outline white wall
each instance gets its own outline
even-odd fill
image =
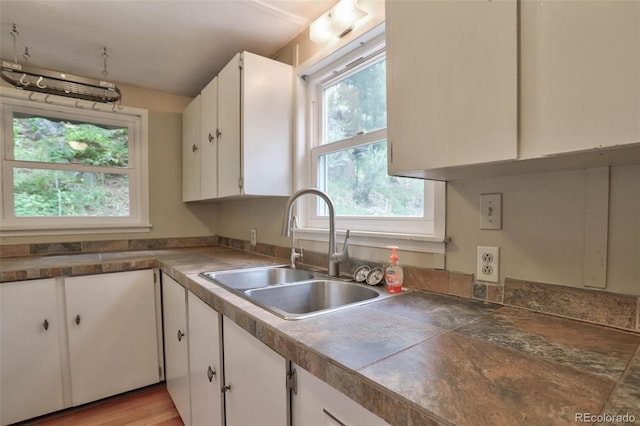
[[[575,170],[507,177],[456,181],[448,184],[447,219],[447,235],[453,240],[447,246],[447,269],[469,273],[475,270],[476,245],[500,246],[501,282],[506,277],[578,287],[583,287],[585,238],[589,230],[585,228],[585,199],[586,187],[585,170]],[[629,294],[640,294],[640,198],[640,166],[611,167],[610,182],[608,261],[607,268],[607,291]],[[479,194],[498,192],[503,193],[503,230],[479,230]]]

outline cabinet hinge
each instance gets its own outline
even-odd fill
[[[243,56],[241,55],[239,59],[238,66],[241,71],[243,68]]]
[[[291,370],[293,371],[287,373],[286,379],[287,389],[291,391],[296,395],[297,395],[297,373],[295,368]]]
[[[241,191],[243,188],[243,179],[242,177],[238,179],[238,186]]]
[[[163,375],[162,372],[162,367],[159,367],[159,377],[161,380]]]
[[[154,284],[157,284],[157,274],[154,270],[153,275],[153,280]]]

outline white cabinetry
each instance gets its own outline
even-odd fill
[[[389,174],[421,177],[424,170],[514,159],[517,155],[517,4],[516,0],[498,1],[416,1],[399,0],[386,2],[387,73],[388,103]]]
[[[188,297],[188,337],[190,358],[189,363],[190,372],[189,377],[191,393],[191,424],[196,425],[223,425],[222,400],[222,369],[220,345],[220,325],[219,314],[193,294],[189,292]]]
[[[65,279],[65,288],[67,315],[72,398],[72,405],[75,406],[159,382],[159,368],[156,320],[155,293],[152,269],[126,272],[73,277]]]
[[[63,399],[60,339],[64,325],[59,319],[55,279],[44,279],[25,282],[0,283],[0,384],[1,414],[0,423],[4,425],[27,419],[64,408]]]
[[[443,180],[640,163],[640,4],[637,0],[549,1],[422,1],[397,0],[386,2],[389,162],[389,174]]]
[[[200,199],[201,185],[201,152],[202,150],[200,138],[201,95],[199,95],[184,109],[182,117],[182,198],[184,202],[192,201]]]
[[[0,339],[2,348],[0,355],[2,425],[12,423],[156,383],[160,380],[156,309],[156,294],[152,270],[144,270],[76,277],[5,283],[0,284]]]
[[[183,200],[188,201],[246,196],[287,196],[291,194],[292,178],[292,122],[293,118],[292,99],[293,76],[291,66],[244,51],[236,55],[189,106],[183,115]],[[196,107],[200,109],[200,114],[195,112]],[[193,173],[199,174],[197,180]]]
[[[640,143],[640,4],[637,0],[609,1],[605,0],[583,1],[558,0],[554,1],[527,1],[521,3],[522,117],[522,156],[526,158],[581,151]]]
[[[384,420],[369,411],[346,396],[336,389],[327,384],[300,367],[294,364],[297,380],[297,394],[292,395],[292,426],[333,426],[346,425],[350,426],[359,425],[367,426],[388,425]]]
[[[162,282],[165,360],[165,374],[167,389],[185,425],[191,425],[189,370],[189,362],[187,322],[187,290],[169,276],[163,273]]]
[[[293,118],[292,99],[293,76],[291,66],[247,52],[243,52],[236,55],[219,74],[218,99],[218,125],[220,130],[218,142],[219,156],[218,197],[231,197],[243,195],[266,196],[287,196],[291,194],[292,176],[292,122]]]
[[[287,424],[288,396],[289,395],[286,383],[287,364],[285,358],[275,352],[226,317],[223,317],[224,355],[225,393],[226,424],[230,426],[258,425],[267,426],[279,426]]]
[[[218,79],[214,78],[201,92],[200,115],[200,138],[201,142],[200,176],[200,199],[210,199],[218,197],[218,148],[217,144],[218,122]]]

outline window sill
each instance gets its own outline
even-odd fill
[[[402,250],[422,253],[445,254],[446,243],[451,240],[447,237],[443,237],[427,235],[357,231],[350,231],[350,236],[349,245],[356,246],[379,248],[385,248],[390,245],[396,245],[401,246]],[[309,228],[296,228],[295,233],[296,239],[323,242],[328,242],[329,233],[327,229]],[[342,230],[336,231],[337,239],[340,245],[343,241],[347,231]]]

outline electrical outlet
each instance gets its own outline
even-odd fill
[[[251,228],[250,235],[250,245],[252,246],[256,246],[257,244],[257,231],[255,228]]]
[[[479,246],[477,248],[477,266],[476,277],[478,281],[492,282],[499,283],[499,247]]]

